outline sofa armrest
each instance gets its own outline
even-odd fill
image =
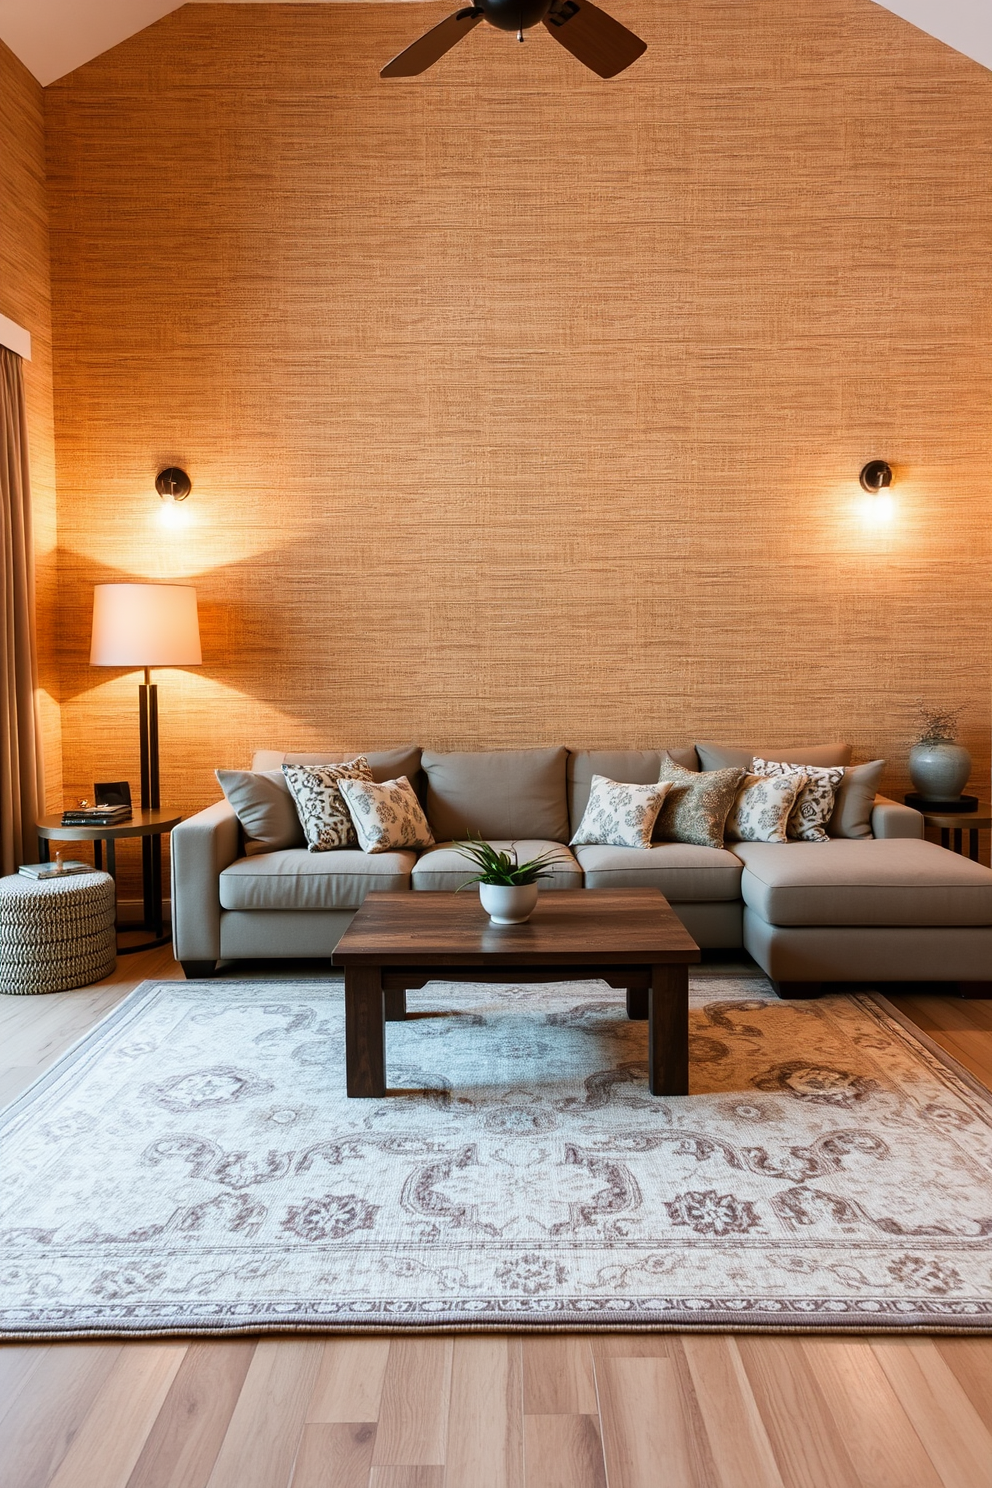
[[[174,828],[171,835],[172,907],[173,944],[176,960],[213,961],[220,957],[220,917],[219,878],[221,871],[240,856],[239,820],[225,799],[187,819]]]
[[[912,808],[880,795],[876,795],[871,815],[871,827],[873,836],[877,838],[924,838],[925,821],[923,815]]]

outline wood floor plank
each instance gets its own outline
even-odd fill
[[[666,1488],[712,1488],[697,1477],[692,1449],[688,1439],[678,1368],[670,1357],[624,1357],[608,1354],[594,1357],[608,1488],[657,1488],[662,1482]]]
[[[597,1414],[572,1415],[555,1413],[546,1415],[529,1414],[524,1417],[524,1488],[606,1488],[606,1472]]]
[[[50,1488],[124,1488],[186,1353],[185,1343],[134,1343],[123,1349],[50,1482]]]
[[[326,1423],[322,1422],[305,1425],[293,1472],[291,1488],[368,1488],[376,1427],[374,1422],[344,1423],[340,1422]]]
[[[931,1342],[886,1339],[874,1341],[872,1346],[890,1383],[946,1488],[992,1488],[992,1435],[943,1357]]]
[[[589,1337],[581,1335],[533,1335],[522,1338],[523,1386],[523,1407],[525,1414],[594,1416],[598,1409]]]
[[[523,1415],[521,1351],[519,1337],[486,1336],[457,1337],[453,1348],[450,1401],[445,1462],[445,1488],[523,1488]]]
[[[369,1488],[445,1488],[445,1472],[443,1467],[422,1465],[416,1466],[389,1465],[373,1467],[369,1480]]]
[[[191,1343],[128,1480],[127,1488],[205,1488],[235,1408],[255,1350],[255,1340],[199,1341]]]
[[[321,1363],[307,1418],[309,1423],[338,1423],[378,1421],[382,1394],[390,1347],[389,1339],[378,1338],[342,1338],[324,1342]]]
[[[41,1369],[51,1350],[46,1345],[18,1344],[0,1345],[0,1423],[15,1408],[20,1397],[31,1388],[32,1375]]]
[[[786,1488],[862,1488],[861,1482],[796,1339],[747,1336],[738,1337],[737,1344],[751,1389]]]
[[[871,1347],[869,1340],[815,1339],[800,1344],[860,1480],[877,1488],[942,1488],[940,1478]]]
[[[0,1460],[3,1464],[5,1481],[13,1488],[45,1488],[64,1457],[122,1353],[120,1344],[58,1344],[49,1348],[39,1347],[40,1362],[33,1367],[17,1399],[16,1408],[0,1419]]]
[[[944,1338],[935,1340],[935,1346],[961,1386],[988,1429],[992,1432],[992,1337],[976,1338]]]
[[[682,1336],[680,1340],[684,1351],[714,1463],[716,1480],[723,1488],[784,1488],[783,1481],[734,1338],[729,1335],[692,1334]]]
[[[291,1476],[324,1349],[321,1341],[273,1338],[258,1342],[236,1405],[208,1481],[209,1488],[286,1488]]]
[[[390,1341],[373,1457],[373,1465],[428,1466],[444,1464],[445,1458],[453,1345],[452,1339],[435,1337],[418,1338],[395,1338]]]

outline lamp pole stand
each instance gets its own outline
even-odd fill
[[[144,682],[139,687],[139,708],[141,803],[142,811],[160,809],[158,714],[158,688],[151,681],[151,670],[147,665],[144,669]],[[162,918],[162,869],[161,836],[142,836],[143,923],[132,928],[152,930],[154,938],[131,951],[165,945],[172,938],[165,930]]]

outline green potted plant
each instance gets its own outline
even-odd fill
[[[481,904],[494,924],[507,925],[523,923],[529,918],[537,904],[539,880],[550,876],[547,864],[557,856],[553,849],[523,863],[518,862],[515,850],[498,851],[486,842],[471,838],[455,844],[457,850],[476,865],[479,871],[459,887],[478,884]]]
[[[918,728],[909,756],[909,772],[913,785],[921,797],[934,802],[947,802],[959,799],[970,774],[972,761],[968,750],[955,741],[956,722],[963,708],[939,709],[920,703],[917,708]]]

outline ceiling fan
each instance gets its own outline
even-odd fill
[[[646,49],[646,43],[588,0],[475,0],[435,26],[388,63],[379,74],[384,78],[411,77],[425,72],[483,20],[500,30],[517,32],[517,41],[524,42],[524,31],[542,22],[551,35],[584,65],[603,78],[613,77],[631,65]]]

